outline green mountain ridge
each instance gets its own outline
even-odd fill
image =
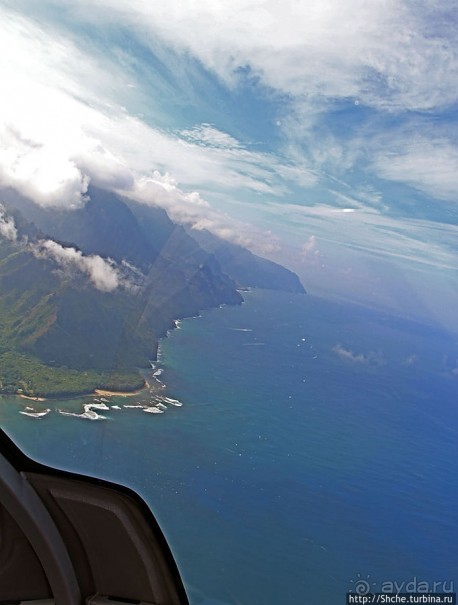
[[[158,341],[177,319],[198,314],[203,309],[224,304],[241,304],[242,298],[236,287],[255,285],[234,280],[222,269],[215,255],[202,247],[180,226],[173,223],[162,209],[143,205],[102,190],[90,188],[90,200],[83,208],[71,211],[46,210],[10,191],[5,197],[9,205],[8,216],[13,217],[18,234],[17,241],[9,241],[0,235],[0,392],[19,392],[31,396],[75,394],[101,388],[128,390],[139,388],[144,382],[137,369],[147,366],[156,356]],[[97,255],[101,264],[107,259],[120,277],[118,286],[110,291],[99,290],[78,267],[46,254],[43,242],[50,239],[80,259]]]

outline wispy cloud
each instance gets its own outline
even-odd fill
[[[376,210],[360,208],[337,208],[328,204],[305,205],[284,203],[280,207],[270,203],[265,210],[274,217],[280,215],[290,223],[295,225],[293,236],[297,242],[303,241],[302,236],[304,231],[311,233],[320,241],[320,248],[323,252],[331,245],[336,246],[343,255],[345,249],[352,250],[390,261],[418,268],[456,271],[456,243],[458,236],[458,226],[428,220],[388,216]]]
[[[248,76],[258,78],[267,86],[292,96],[302,102],[315,98],[354,98],[371,106],[394,109],[427,109],[453,102],[456,94],[454,84],[458,71],[456,40],[442,28],[433,26],[443,21],[452,5],[446,2],[439,6],[421,2],[414,6],[402,0],[368,3],[362,0],[299,3],[292,0],[285,2],[271,0],[261,3],[236,0],[230,4],[211,2],[192,3],[175,0],[167,4],[167,9],[138,0],[100,0],[95,6],[87,0],[78,0],[72,3],[72,9],[79,18],[99,23],[107,23],[120,19],[134,27],[146,43],[153,44],[157,37],[181,51],[190,53],[228,84],[236,86],[238,81]]]
[[[458,201],[458,146],[445,137],[439,139],[434,137],[426,138],[416,135],[404,135],[401,140],[393,145],[393,140],[385,142],[384,148],[376,151],[372,166],[376,173],[383,178],[408,184],[433,197],[453,201]]]
[[[231,149],[240,149],[242,146],[238,140],[226,133],[219,130],[211,124],[204,123],[191,129],[186,129],[179,131],[179,135],[189,141],[212,147]]]

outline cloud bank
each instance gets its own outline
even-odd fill
[[[136,182],[133,190],[124,193],[130,197],[147,205],[157,205],[165,209],[172,220],[198,230],[208,230],[223,239],[242,246],[253,247],[263,253],[275,251],[279,245],[278,240],[270,233],[255,229],[249,224],[214,210],[207,201],[203,199],[197,191],[186,192],[181,189],[176,181],[167,173],[163,175],[155,170],[151,176],[139,178]]]

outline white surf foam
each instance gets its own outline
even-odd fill
[[[84,412],[82,413],[69,412],[64,410],[57,410],[61,415],[68,416],[76,417],[91,420],[105,420],[106,416],[101,415],[95,412],[93,408],[105,410],[109,410],[109,407],[102,403],[99,404],[95,403],[90,403],[83,406]]]
[[[160,409],[159,408],[155,406],[150,406],[152,407],[147,407],[142,410],[147,413],[160,414],[164,413],[164,410]]]
[[[176,399],[175,399],[168,397],[164,397],[163,400],[167,403],[175,406],[180,407],[184,404],[183,403]]]
[[[41,418],[47,416],[50,412],[52,410],[48,409],[40,411],[35,410],[32,408],[28,407],[24,410],[19,412],[20,413],[27,416],[35,418]]]

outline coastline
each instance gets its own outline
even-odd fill
[[[151,386],[149,382],[145,380],[144,384],[141,388],[130,391],[113,391],[102,389],[95,389],[89,392],[80,392],[69,394],[64,396],[60,395],[43,397],[41,396],[33,396],[16,393],[10,393],[11,396],[15,396],[25,400],[37,402],[43,402],[51,400],[73,399],[79,397],[100,396],[109,397],[114,396],[125,397],[134,396],[140,394],[145,390],[151,388]],[[4,393],[4,395],[8,395],[8,393]]]
[[[152,386],[146,379],[142,386],[138,388],[138,381],[132,379],[132,375],[135,369],[125,370],[119,381],[122,386],[131,384],[135,385],[134,390],[113,390],[96,387],[97,383],[102,384],[108,381],[101,370],[77,370],[70,368],[50,367],[38,360],[31,359],[29,366],[33,361],[32,370],[39,376],[29,385],[31,393],[38,391],[39,395],[27,395],[18,391],[23,389],[14,389],[16,385],[12,384],[13,388],[9,392],[1,389],[0,396],[5,395],[15,396],[22,399],[41,403],[50,400],[64,400],[82,397],[126,397],[140,395],[144,390],[155,387],[154,380]],[[158,340],[155,353],[147,360],[153,369],[160,356],[159,349],[161,340],[167,338],[170,332],[180,328],[181,320],[201,316],[201,312],[196,310],[196,314],[187,314],[169,321],[167,326],[157,334]],[[92,374],[84,380],[79,380],[82,374]],[[146,368],[141,369],[136,368],[137,375],[142,374]],[[218,307],[216,305],[210,305],[202,310],[207,310]],[[154,377],[160,387],[165,387],[158,378]],[[24,375],[29,371],[28,365],[24,371]],[[110,381],[115,388],[116,384]],[[236,303],[223,303],[227,304],[238,304]],[[54,376],[53,372],[59,374]]]
[[[152,389],[156,387],[155,381],[159,382],[159,386],[166,386],[161,384],[158,378],[154,377],[153,385],[145,379],[141,387],[130,391],[112,390],[101,388],[96,388],[84,390],[76,390],[74,391],[68,390],[59,393],[53,392],[51,394],[47,393],[38,396],[19,393],[17,391],[1,392],[0,395],[13,396],[18,397],[22,399],[41,403],[47,401],[72,399],[82,397],[132,397],[140,394],[147,389]],[[159,342],[163,339],[167,338],[171,331],[178,329],[182,320],[188,318],[186,315],[185,317],[173,320],[167,329],[159,338]],[[153,358],[148,360],[152,368],[154,369],[159,356],[158,354],[159,344],[156,350],[156,354]],[[143,374],[142,370],[136,370]],[[192,317],[198,317],[201,315],[196,315]]]

